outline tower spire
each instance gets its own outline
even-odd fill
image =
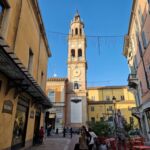
[[[76,9],[76,13],[75,16],[80,16],[79,13],[78,9]]]

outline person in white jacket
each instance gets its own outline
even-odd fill
[[[89,150],[92,150],[93,148],[94,142],[95,144],[95,140],[97,137],[97,135],[93,132],[91,128],[88,129],[90,130],[88,130],[91,137],[89,144]]]

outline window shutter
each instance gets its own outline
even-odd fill
[[[148,44],[144,30],[142,33],[142,37],[143,45],[144,49],[146,49]]]

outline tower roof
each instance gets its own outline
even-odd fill
[[[78,10],[76,10],[75,17],[73,18],[77,17],[81,18],[80,17]]]
[[[74,23],[78,23],[76,22],[83,24],[84,26],[84,24],[81,18],[80,19],[80,15],[77,9],[76,12],[72,21],[71,20],[71,24]]]

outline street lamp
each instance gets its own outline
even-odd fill
[[[114,111],[116,115],[116,97],[114,96],[113,95],[112,99],[114,106]]]
[[[113,105],[114,103],[114,125],[115,131],[116,145],[116,150],[118,150],[118,146],[117,135],[117,131],[116,118],[116,97],[114,95],[112,98]]]
[[[114,95],[112,98],[112,101],[114,105],[114,121],[115,131],[116,129],[116,97]]]

